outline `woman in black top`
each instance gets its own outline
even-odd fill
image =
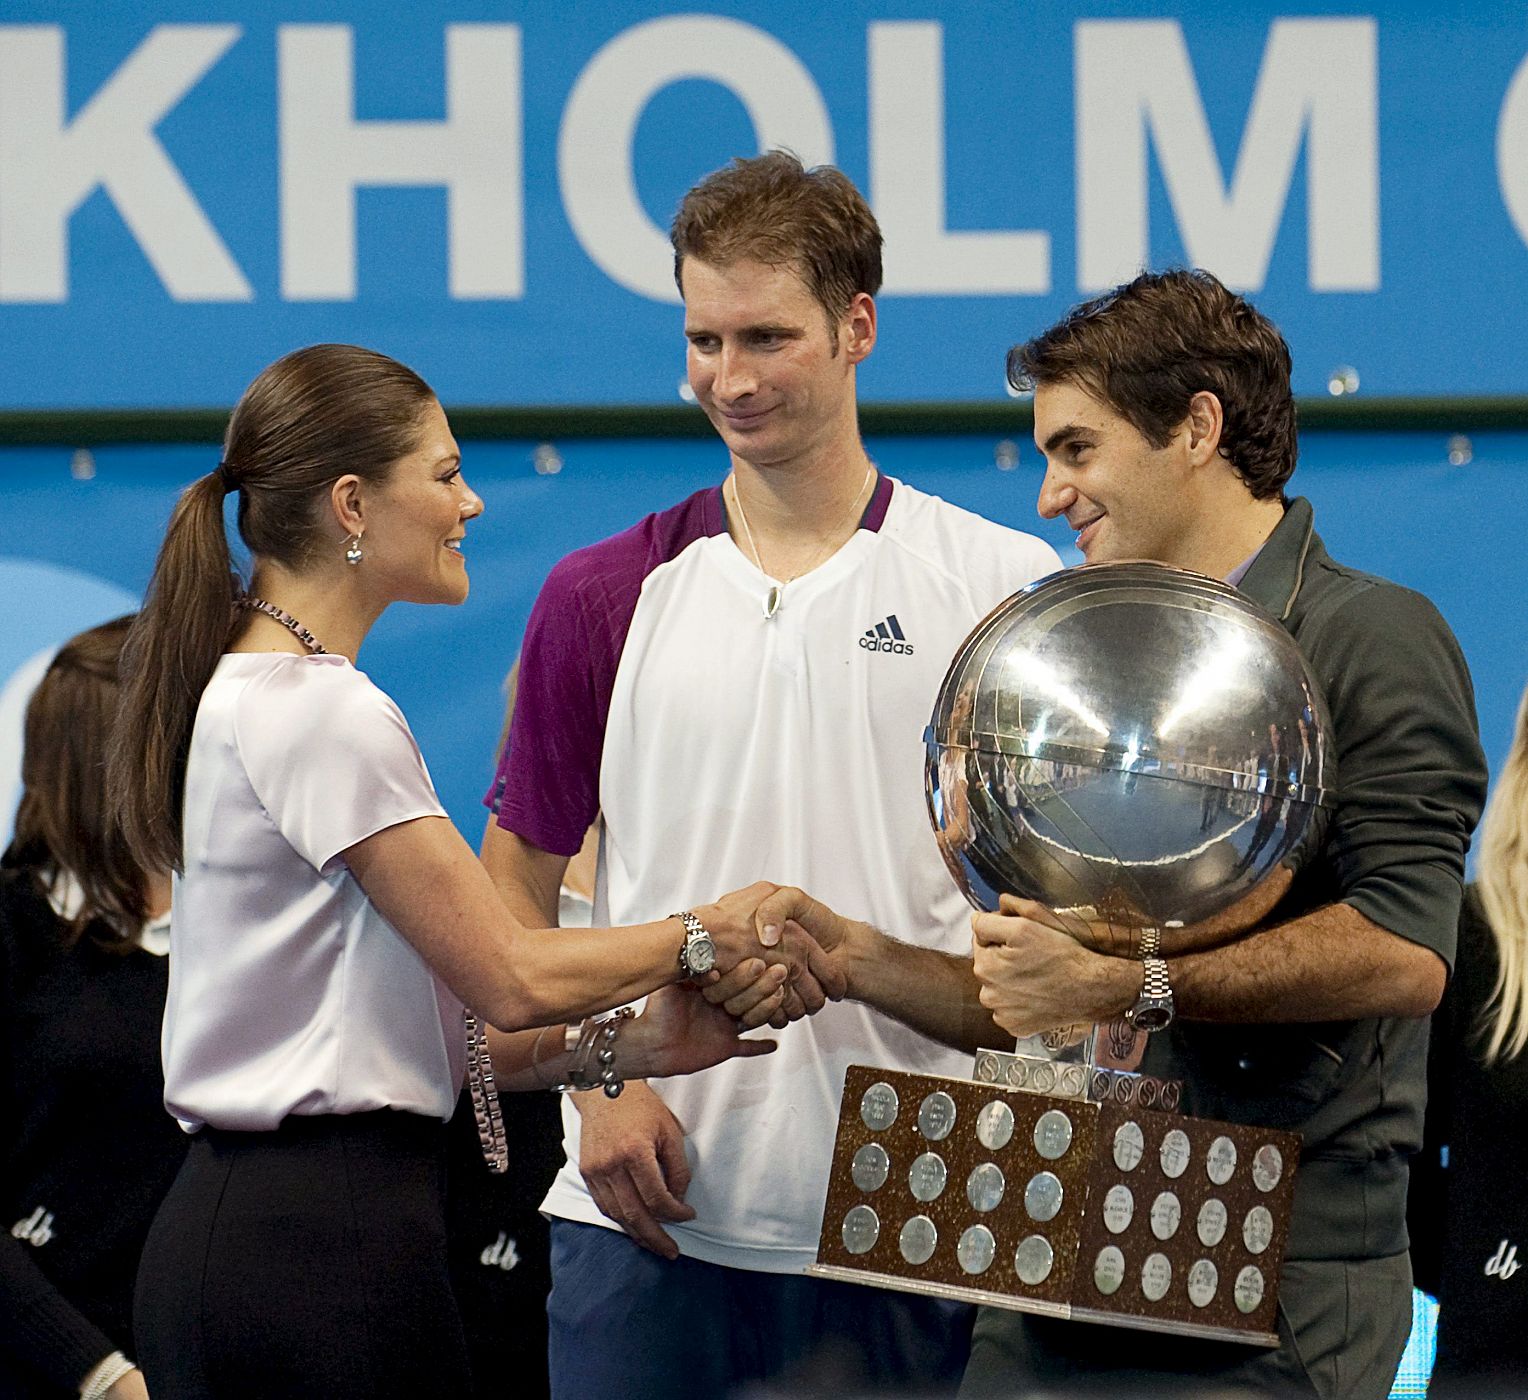
[[[8,1397],[87,1396],[146,1397],[142,1376],[130,1364],[132,1284],[148,1226],[184,1155],[184,1136],[163,1109],[159,1037],[165,999],[168,878],[141,872],[107,828],[101,773],[117,700],[117,661],[131,619],[123,618],[83,633],[60,649],[27,708],[21,798],[13,841],[0,860],[0,1136],[0,1392]]]
[[[1432,1026],[1426,1147],[1414,1168],[1410,1215],[1417,1282],[1440,1299],[1437,1356],[1430,1396],[1519,1396],[1528,1391],[1528,1067],[1528,697],[1524,696],[1512,747],[1482,824],[1476,883],[1468,889],[1462,911],[1455,974]]]

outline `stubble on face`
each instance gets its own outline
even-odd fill
[[[695,397],[735,458],[757,467],[781,466],[808,455],[825,439],[838,433],[854,395],[851,367],[840,351],[837,326],[830,327],[825,311],[797,271],[748,260],[717,266],[688,257],[684,266],[688,376]]]

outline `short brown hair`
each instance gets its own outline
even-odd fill
[[[834,324],[859,292],[875,296],[882,282],[882,236],[874,215],[854,184],[838,169],[824,165],[807,169],[792,152],[778,150],[753,158],[739,158],[700,181],[684,196],[671,227],[676,282],[683,295],[683,263],[689,255],[720,267],[744,259],[796,269]]]
[[[1158,448],[1166,446],[1197,392],[1210,391],[1219,398],[1225,420],[1219,449],[1256,500],[1279,496],[1295,467],[1297,455],[1296,415],[1290,382],[1291,356],[1285,340],[1270,320],[1207,271],[1180,269],[1142,275],[1104,295],[1077,306],[1056,325],[1008,352],[1008,379],[1020,391],[1046,383],[1071,382],[1106,402]]]

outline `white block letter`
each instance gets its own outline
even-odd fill
[[[1528,58],[1519,67],[1508,87],[1498,119],[1496,154],[1498,181],[1508,213],[1521,240],[1528,245]]]
[[[516,299],[524,290],[520,29],[514,24],[447,25],[445,45],[446,118],[442,121],[356,121],[354,116],[353,33],[347,25],[282,25],[279,30],[282,292],[290,300],[353,300],[356,294],[356,189],[361,186],[446,186],[447,194],[449,291],[454,298]]]
[[[725,86],[745,105],[761,150],[788,146],[809,166],[833,161],[832,129],[823,99],[812,77],[789,49],[764,31],[735,20],[701,16],[677,16],[641,23],[615,37],[596,54],[577,80],[565,110],[559,141],[558,166],[564,204],[574,232],[592,261],[621,286],[654,300],[677,302],[672,253],[666,233],[650,220],[637,192],[632,165],[632,141],[639,119],[656,92],[683,79],[706,79]]]
[[[1372,291],[1380,286],[1376,42],[1373,19],[1279,19],[1272,24],[1227,195],[1180,26],[1174,21],[1084,21],[1075,27],[1079,283],[1086,289],[1103,289],[1134,274],[1149,260],[1147,158],[1148,128],[1189,261],[1212,271],[1237,289],[1262,287],[1303,137],[1306,143],[1308,179],[1308,279],[1311,290]]]
[[[907,294],[1042,294],[1050,291],[1049,236],[1043,232],[948,231],[945,224],[946,200],[944,85],[941,25],[931,22],[871,23],[869,33],[870,164],[873,201],[886,238],[884,260],[886,291]]]
[[[68,297],[68,220],[94,189],[103,187],[171,297],[178,301],[246,301],[254,295],[246,279],[154,133],[155,127],[241,36],[235,25],[158,25],[71,120],[67,120],[64,33],[60,26],[0,25],[0,302],[62,302]]]

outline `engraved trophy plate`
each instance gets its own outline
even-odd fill
[[[995,1100],[986,1104],[980,1111],[977,1117],[976,1133],[981,1144],[990,1150],[996,1151],[1007,1146],[1012,1137],[1014,1129],[1014,1115],[1008,1104],[1000,1100]]]
[[[1104,1199],[1103,1216],[1105,1226],[1113,1235],[1122,1233],[1130,1226],[1134,1213],[1134,1200],[1132,1192],[1121,1183],[1111,1186]]]
[[[861,1099],[860,1113],[865,1125],[873,1131],[884,1131],[895,1122],[899,1109],[899,1100],[896,1092],[889,1084],[879,1082],[868,1087],[864,1092]]]
[[[1032,1177],[1026,1186],[1024,1194],[1024,1209],[1032,1220],[1046,1222],[1054,1219],[1061,1207],[1064,1196],[1064,1188],[1059,1178],[1049,1171],[1042,1171]]]
[[[925,1137],[932,1141],[942,1141],[953,1129],[956,1116],[956,1106],[949,1094],[943,1091],[937,1091],[926,1096],[920,1106],[918,1116],[918,1127]]]
[[[867,1206],[859,1205],[852,1208],[844,1218],[842,1226],[842,1237],[845,1248],[853,1255],[863,1255],[875,1246],[879,1234],[879,1220],[874,1210]]]
[[[1164,1191],[1157,1196],[1152,1205],[1149,1218],[1151,1232],[1157,1240],[1165,1242],[1171,1239],[1177,1233],[1182,1216],[1181,1204],[1177,1195],[1170,1191]]]
[[[1228,1223],[1228,1214],[1224,1203],[1217,1198],[1212,1197],[1203,1202],[1198,1213],[1196,1227],[1198,1237],[1202,1245],[1209,1248],[1219,1245],[1225,1234]]]
[[[1275,1346],[1275,1310],[1300,1140],[1291,1133],[1202,1120],[1131,1103],[1066,1098],[1008,1087],[1008,1063],[993,1061],[983,1082],[852,1067],[847,1076],[815,1275],[1077,1319]]]
[[[957,1245],[957,1258],[960,1266],[966,1273],[975,1275],[984,1274],[990,1267],[996,1254],[996,1243],[992,1232],[984,1225],[975,1225],[965,1231]]]
[[[1036,1234],[1025,1237],[1016,1249],[1014,1263],[1015,1273],[1023,1283],[1032,1287],[1043,1283],[1050,1274],[1055,1260],[1054,1251],[1045,1236]]]
[[[879,1143],[869,1143],[859,1149],[854,1157],[851,1169],[851,1176],[856,1186],[867,1193],[874,1192],[884,1185],[889,1173],[890,1159],[884,1148]]]
[[[975,1210],[985,1213],[994,1210],[1001,1202],[1005,1193],[1006,1182],[1002,1170],[993,1163],[981,1163],[972,1170],[967,1182],[967,1195],[971,1205]]]
[[[899,1238],[899,1249],[904,1260],[913,1265],[924,1265],[932,1256],[937,1245],[938,1235],[936,1227],[926,1215],[919,1215],[910,1219],[903,1225]]]
[[[909,1188],[914,1198],[921,1203],[927,1203],[936,1199],[943,1193],[947,1180],[947,1168],[942,1158],[935,1153],[926,1152],[914,1160],[909,1170]]]
[[[1197,1308],[1203,1309],[1213,1301],[1218,1285],[1218,1272],[1215,1265],[1209,1259],[1200,1259],[1192,1267],[1189,1274],[1187,1291],[1191,1303]]]

